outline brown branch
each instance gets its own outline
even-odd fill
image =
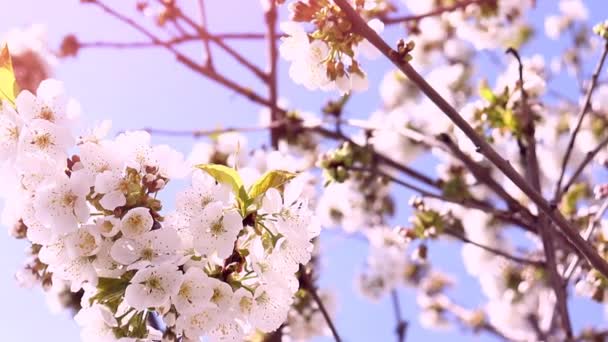
[[[132,42],[119,42],[103,41],[81,42],[77,43],[79,48],[101,48],[124,49],[149,48],[159,47],[163,47],[167,45],[175,45],[188,42],[195,41],[201,39],[197,36],[184,36],[157,42],[152,41]]]
[[[590,220],[586,229],[583,233],[583,238],[586,240],[590,239],[591,236],[598,225],[599,222],[608,209],[608,200],[605,200],[598,209],[591,220]],[[565,269],[563,274],[564,282],[566,286],[578,265],[580,261],[579,257],[575,255],[573,259],[569,265]]]
[[[491,253],[505,258],[513,261],[519,264],[527,265],[539,268],[543,268],[546,267],[546,263],[543,261],[530,259],[513,255],[506,252],[483,244],[476,242],[452,229],[448,229],[444,231],[451,236],[460,240],[465,243],[473,245]]]
[[[525,142],[525,146],[522,146],[524,157],[524,164],[528,181],[537,192],[542,192],[540,182],[539,167],[536,149],[535,126],[533,113],[528,103],[528,95],[524,87],[523,66],[519,53],[514,48],[509,48],[506,52],[513,55],[518,62],[519,84],[521,94],[520,107],[524,122],[523,135]],[[557,264],[553,239],[553,227],[550,221],[544,213],[539,213],[538,217],[539,225],[539,234],[541,238],[549,275],[550,284],[556,296],[556,306],[559,313],[564,331],[568,339],[572,339],[573,335],[568,309],[567,300],[567,294],[562,284],[562,280],[557,268]]]
[[[240,85],[213,70],[200,65],[178,51],[171,45],[163,41],[134,21],[104,4],[98,0],[88,0],[88,3],[96,5],[109,15],[132,27],[150,39],[154,43],[165,48],[175,56],[177,61],[203,76],[220,84],[238,93],[253,102],[268,107],[273,107],[273,104],[268,100],[262,97],[250,89]]]
[[[191,137],[196,139],[201,137],[232,132],[252,132],[265,131],[272,128],[284,126],[287,121],[275,121],[267,125],[236,127],[229,127],[217,129],[201,130],[172,130],[146,127],[142,129],[151,134],[156,135],[178,137]]]
[[[579,165],[571,177],[566,183],[563,188],[563,193],[567,191],[574,183],[587,166],[595,157],[595,156],[607,146],[608,146],[608,135],[592,150],[588,152],[583,160]]]
[[[193,20],[187,16],[180,10],[178,14],[178,18],[182,20],[197,32],[202,40],[206,40],[211,41],[231,56],[238,62],[243,66],[248,69],[264,82],[267,82],[268,75],[258,67],[233,48],[226,44],[223,40],[209,34],[207,30],[203,27],[199,25]]]
[[[426,13],[417,15],[411,15],[389,18],[380,18],[384,23],[388,25],[410,22],[415,22],[425,18],[430,17],[438,16],[444,13],[451,12],[458,10],[464,10],[467,6],[475,4],[489,3],[496,2],[496,0],[463,0],[465,1],[457,2],[454,5],[439,7],[436,9]]]
[[[408,324],[408,322],[403,319],[402,316],[399,297],[398,294],[397,289],[393,289],[391,292],[392,303],[395,317],[396,319],[396,327],[395,331],[397,336],[397,342],[405,342]]]
[[[415,84],[457,127],[461,129],[483,155],[502,171],[527,197],[534,202],[539,209],[544,212],[560,227],[561,231],[576,248],[602,275],[608,277],[608,264],[579,234],[576,228],[571,225],[555,207],[547,202],[540,193],[533,188],[509,163],[501,157],[485,139],[478,135],[476,131],[468,123],[403,57],[394,50],[372,29],[366,23],[352,7],[347,0],[333,0],[343,10],[351,22],[353,30],[365,38],[377,48]]]
[[[515,217],[511,213],[497,209],[490,204],[473,198],[463,198],[459,199],[446,197],[445,195],[437,194],[426,190],[408,182],[396,178],[378,169],[372,169],[352,167],[348,170],[372,173],[384,178],[392,182],[415,192],[421,197],[430,198],[457,205],[470,209],[475,209],[483,211],[506,223],[513,224],[521,227],[530,232],[536,233],[535,225],[522,218]]]
[[[329,327],[336,342],[341,342],[341,339],[333,322],[330,316],[317,292],[316,286],[312,282],[310,275],[305,266],[300,265],[299,271],[300,277],[301,287],[308,291],[311,296],[318,306],[325,320]]]
[[[562,189],[561,187],[564,176],[569,160],[572,151],[579,131],[583,121],[588,111],[591,104],[591,98],[603,66],[608,55],[608,41],[604,47],[601,57],[597,64],[593,73],[582,105],[577,117],[578,117],[576,125],[570,136],[570,137],[565,154],[562,160],[560,175],[555,187],[554,199],[554,203],[558,203],[562,195],[568,188]]]
[[[214,68],[213,59],[210,45],[210,41],[209,37],[203,37],[204,50],[206,55],[206,67],[213,70]],[[207,18],[205,5],[203,0],[198,0],[199,14],[200,12],[201,27],[206,29],[207,25]]]
[[[534,216],[529,211],[529,210],[522,205],[505,190],[504,187],[495,180],[487,169],[482,165],[476,162],[469,156],[462,151],[447,134],[441,134],[437,136],[438,140],[445,144],[455,157],[462,161],[463,163],[478,181],[484,184],[507,203],[508,207],[516,213],[519,213],[529,219],[533,220]]]
[[[440,181],[433,179],[426,175],[418,171],[400,163],[394,160],[389,157],[374,151],[374,156],[378,162],[397,170],[423,183],[435,188],[440,188]],[[340,141],[345,141],[350,143],[354,146],[363,147],[358,144],[341,132],[332,131],[321,126],[309,128],[313,131],[324,137]]]
[[[278,90],[277,78],[278,60],[278,50],[276,38],[276,26],[278,13],[275,0],[271,0],[268,11],[265,14],[265,19],[267,27],[268,57],[269,71],[267,81],[270,101],[273,105],[270,109],[270,115],[271,121],[276,121],[281,120],[283,115],[277,110]],[[271,144],[275,149],[278,148],[279,140],[285,131],[280,127],[275,127],[270,130]]]

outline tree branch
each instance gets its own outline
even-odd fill
[[[564,176],[570,156],[572,151],[579,131],[585,116],[589,109],[591,102],[591,98],[604,63],[608,54],[608,42],[604,45],[604,49],[597,65],[596,66],[591,78],[582,106],[578,114],[578,118],[575,127],[570,136],[566,151],[562,161],[560,175],[555,188],[554,199],[555,203],[559,202],[562,195],[567,189],[567,187],[563,189],[561,187]]]
[[[397,290],[393,289],[391,292],[391,296],[393,308],[396,320],[396,327],[395,331],[397,335],[397,342],[405,342],[406,335],[408,324],[408,322],[403,319],[400,306],[400,302]]]
[[[194,71],[244,96],[253,102],[269,107],[273,106],[268,100],[262,97],[248,88],[242,86],[220,74],[210,69],[200,65],[178,51],[171,45],[161,40],[149,31],[131,19],[116,11],[98,0],[88,0],[88,3],[96,5],[109,15],[132,27],[150,39],[152,43],[156,44],[163,47],[173,54],[179,62]]]
[[[179,9],[178,17],[188,24],[192,28],[197,32],[202,40],[206,40],[211,41],[231,56],[238,62],[243,66],[248,69],[264,82],[267,82],[267,74],[241,54],[225,43],[223,40],[209,34],[207,30],[203,27],[199,25],[193,20],[187,16]]]
[[[519,53],[514,48],[509,48],[506,52],[512,54],[518,62],[519,84],[521,94],[520,107],[524,122],[523,133],[526,147],[522,147],[524,156],[524,164],[528,181],[537,192],[542,193],[539,172],[540,170],[536,150],[535,125],[533,113],[528,103],[528,95],[525,89],[525,85],[523,75],[523,65]],[[539,225],[539,233],[542,243],[548,270],[550,283],[556,297],[556,306],[559,312],[563,328],[567,338],[572,340],[573,334],[568,310],[567,299],[567,295],[565,289],[562,285],[562,280],[558,272],[553,239],[553,227],[550,221],[544,213],[539,213],[538,217]]]
[[[495,254],[515,262],[519,264],[527,265],[539,268],[546,268],[546,262],[542,261],[529,259],[513,255],[501,250],[473,241],[467,237],[451,229],[448,229],[444,231],[451,236],[460,240],[465,243],[473,245],[491,253]]]
[[[495,151],[489,143],[479,135],[441,95],[401,56],[388,45],[374,30],[369,27],[347,0],[333,0],[342,9],[351,22],[353,30],[365,38],[385,55],[396,66],[447,116],[477,146],[478,150],[496,166],[529,198],[533,201],[540,210],[544,212],[560,227],[561,231],[576,248],[599,272],[608,278],[608,263],[581,237],[576,229],[556,210],[555,206],[548,203],[539,192],[529,185],[515,169]]]
[[[271,121],[281,120],[283,115],[277,109],[276,111],[278,96],[277,71],[278,67],[278,52],[276,36],[277,9],[275,0],[271,0],[267,11],[265,14],[267,29],[268,60],[269,68],[269,72],[267,80],[270,101],[273,105],[270,109],[270,115]],[[279,138],[280,140],[283,130],[279,127],[275,127],[270,130],[271,140],[271,144],[274,148],[278,148]]]
[[[213,70],[214,68],[213,59],[210,44],[210,40],[208,36],[203,38],[204,49],[206,56],[206,67]],[[207,18],[205,5],[203,0],[198,0],[199,14],[200,12],[201,27],[205,29],[207,28]]]
[[[571,177],[565,185],[563,189],[562,193],[566,192],[574,183],[590,162],[594,159],[596,155],[608,145],[608,136],[606,136],[594,149],[590,151],[586,154],[584,159],[579,165]]]
[[[318,294],[315,286],[310,279],[310,275],[306,269],[306,266],[300,265],[299,271],[300,275],[300,279],[302,287],[308,291],[318,306],[325,320],[329,327],[336,342],[341,342],[341,339],[333,322],[321,299]]]

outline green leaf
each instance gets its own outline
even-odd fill
[[[15,74],[13,69],[11,57],[7,45],[4,45],[0,52],[0,100],[6,100],[14,106],[16,97],[19,91],[18,85],[16,81]]]
[[[242,179],[236,170],[227,166],[219,164],[201,164],[195,166],[195,167],[204,171],[211,175],[214,179],[220,183],[229,184],[237,198],[242,212],[244,215],[246,208],[246,204],[248,203],[249,199],[244,187]]]
[[[496,97],[492,91],[488,86],[484,84],[485,85],[481,85],[479,89],[479,95],[486,100],[491,103],[495,101],[496,99]]]
[[[290,172],[279,170],[274,170],[267,172],[254,183],[249,190],[248,196],[252,200],[265,193],[268,189],[273,188],[278,188],[296,176],[296,174]]]
[[[217,182],[231,185],[233,192],[237,195],[239,194],[239,190],[243,187],[243,183],[241,178],[235,169],[229,167],[224,165],[218,164],[201,164],[194,166],[197,168],[202,170],[206,172],[214,178]]]

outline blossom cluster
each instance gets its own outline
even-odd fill
[[[368,86],[367,77],[360,65],[360,53],[369,58],[374,58],[378,55],[378,51],[360,36],[352,32],[351,25],[337,6],[331,0],[297,1],[290,4],[290,9],[293,21],[281,23],[281,29],[288,35],[283,40],[280,51],[283,58],[291,62],[289,74],[293,81],[311,90],[317,89],[330,90],[336,89],[343,93],[366,90]],[[362,5],[360,1],[356,1],[355,6],[363,13],[372,13],[379,3],[372,1],[367,1]],[[384,25],[379,19],[370,20],[369,24],[378,32],[382,32]],[[313,33],[308,33],[303,23],[310,23],[314,28]]]
[[[105,138],[109,126],[104,123],[89,133],[77,137],[72,134],[77,107],[65,94],[61,82],[46,79],[40,85],[35,95],[24,89],[12,103],[5,100],[2,104],[0,119],[2,170],[11,188],[2,194],[11,200],[4,210],[4,219],[22,222],[28,240],[37,247],[41,269],[30,269],[32,282],[38,276],[48,276],[51,282],[67,283],[73,292],[84,290],[81,309],[75,319],[82,327],[82,339],[86,341],[103,341],[133,338],[140,340],[158,339],[158,332],[149,327],[148,321],[161,320],[166,327],[165,333],[195,339],[206,335],[218,340],[238,340],[255,331],[270,332],[278,328],[286,319],[299,284],[296,275],[300,264],[309,263],[313,247],[311,242],[319,233],[319,227],[303,193],[308,178],[285,171],[269,171],[262,175],[256,170],[240,170],[241,174],[258,175],[243,180],[233,168],[214,164],[201,165],[192,172],[181,154],[165,145],[151,145],[149,133],[138,131],[122,133],[112,139]],[[192,185],[177,194],[175,211],[165,215],[161,214],[162,203],[158,196],[170,180],[184,177],[191,173]]]

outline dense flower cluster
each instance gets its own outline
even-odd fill
[[[151,146],[149,134],[144,132],[125,132],[110,140],[104,137],[108,127],[103,125],[85,136],[75,137],[70,130],[76,116],[60,82],[47,80],[42,82],[35,95],[25,89],[15,100],[15,108],[7,101],[3,102],[1,116],[3,174],[12,184],[12,190],[2,194],[12,201],[5,207],[4,216],[22,220],[28,239],[39,247],[38,256],[46,274],[52,274],[52,282],[67,282],[73,292],[84,289],[83,308],[76,316],[76,321],[83,327],[82,338],[88,341],[125,337],[152,340],[153,331],[148,331],[147,320],[162,318],[171,333],[193,339],[206,334],[220,340],[241,340],[243,336],[257,330],[268,332],[275,330],[285,321],[295,293],[299,287],[296,275],[299,265],[308,263],[313,247],[311,240],[319,234],[319,227],[302,192],[307,184],[307,178],[283,171],[271,171],[245,184],[233,169],[221,165],[205,167],[192,173],[192,185],[177,194],[176,210],[165,217],[161,214],[162,204],[157,197],[171,179],[182,178],[190,172],[181,154],[165,145]]]
[[[291,3],[290,8],[293,21],[282,23],[281,28],[288,36],[284,38],[280,49],[282,57],[291,62],[289,73],[294,82],[302,85],[311,90],[317,89],[330,90],[336,89],[343,93],[366,90],[368,86],[367,77],[360,65],[359,55],[362,54],[369,58],[373,58],[379,54],[368,42],[352,32],[350,23],[343,15],[338,7],[330,0],[315,1],[298,1]],[[356,1],[357,8],[364,12],[371,13],[380,2],[367,1],[362,6]],[[381,32],[385,26],[378,18],[368,22],[376,31]],[[308,33],[302,23],[311,23],[314,27],[314,32]]]

